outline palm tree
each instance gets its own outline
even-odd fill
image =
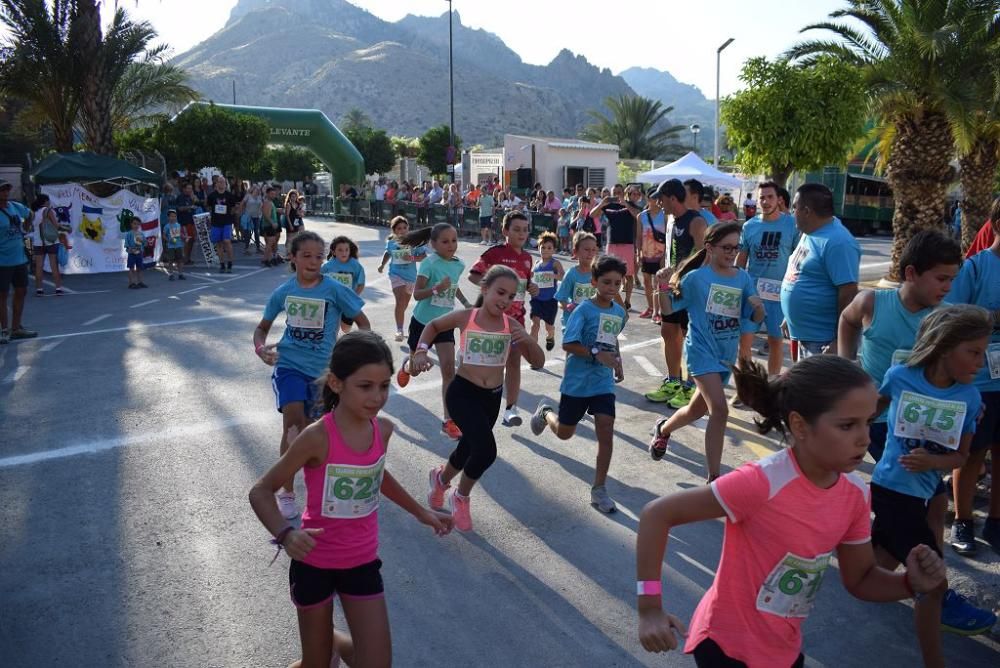
[[[955,147],[953,131],[969,127],[971,119],[970,83],[981,70],[969,65],[968,43],[988,45],[996,41],[998,33],[984,34],[1000,8],[1000,2],[992,0],[847,0],[847,8],[830,13],[832,19],[849,18],[858,21],[862,27],[840,22],[823,22],[806,26],[802,31],[823,30],[833,33],[838,39],[805,41],[789,50],[784,56],[807,63],[822,54],[830,54],[861,68],[870,94],[871,111],[878,124],[887,130],[879,146],[884,151],[881,156],[895,200],[891,279],[899,280],[898,262],[904,245],[918,231],[943,225],[947,190],[955,175],[950,163]]]
[[[612,114],[610,118],[595,109],[587,112],[595,121],[581,132],[582,138],[592,141],[611,143],[619,146],[621,158],[629,159],[654,159],[662,157],[667,151],[679,148],[679,136],[686,126],[676,125],[665,127],[667,114],[674,110],[672,106],[664,107],[661,102],[638,96],[622,94],[617,98],[608,97],[603,102]]]
[[[11,33],[0,51],[0,92],[4,96],[16,96],[28,102],[27,115],[48,121],[52,128],[56,150],[62,152],[73,151],[73,127],[80,106],[78,61],[73,58],[70,48],[73,0],[56,0],[49,5],[43,0],[0,0],[0,20]]]
[[[185,71],[162,60],[167,47],[161,46],[148,51],[141,60],[130,62],[113,90],[111,105],[111,124],[114,132],[121,132],[136,126],[149,126],[167,118],[166,112],[151,113],[153,109],[172,108],[176,111],[191,101],[201,98],[199,93],[187,85],[187,75]]]
[[[341,128],[344,132],[371,127],[371,121],[367,114],[358,108],[352,108],[345,113],[341,121],[342,125]]]

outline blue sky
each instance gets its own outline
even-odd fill
[[[739,88],[737,76],[741,62],[755,55],[776,56],[800,39],[799,28],[826,18],[829,12],[847,4],[840,0],[700,0],[680,2],[676,0],[631,0],[620,5],[606,0],[507,0],[501,4],[476,0],[454,0],[454,7],[466,25],[496,33],[529,64],[547,64],[563,47],[585,56],[592,64],[617,72],[632,66],[646,66],[668,71],[681,81],[698,86],[710,99],[715,97],[715,49],[731,36],[736,40],[722,53],[721,92],[723,96]],[[119,0],[131,14],[149,20],[177,53],[183,52],[223,27],[237,0]],[[447,0],[350,0],[355,4],[386,20],[395,21],[407,14],[439,15],[447,11]],[[115,6],[108,0],[105,7]]]

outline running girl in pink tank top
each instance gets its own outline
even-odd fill
[[[447,507],[452,513],[455,528],[465,532],[472,529],[469,496],[474,485],[496,459],[497,449],[493,429],[499,414],[506,369],[514,346],[534,366],[544,365],[544,352],[518,321],[505,313],[518,291],[519,276],[511,269],[502,265],[493,265],[483,276],[480,285],[482,292],[474,309],[457,311],[435,318],[426,325],[411,358],[410,374],[414,376],[432,367],[426,352],[440,332],[460,329],[460,366],[446,393],[446,406],[463,434],[447,462],[429,472],[428,505],[433,508]],[[450,481],[462,473],[457,490],[450,489]]]
[[[897,574],[878,566],[871,542],[869,488],[853,471],[861,464],[869,445],[868,424],[876,413],[877,391],[864,370],[843,358],[825,355],[804,359],[770,382],[763,365],[743,359],[734,375],[739,398],[764,418],[756,423],[762,435],[774,429],[790,440],[790,446],[758,462],[749,463],[712,481],[709,485],[661,497],[643,508],[637,539],[637,589],[640,642],[647,651],[662,652],[678,647],[677,632],[688,637],[683,651],[693,654],[698,666],[746,666],[750,668],[784,668],[803,665],[800,628],[815,603],[828,566],[836,553],[844,588],[862,601],[896,601],[932,591],[944,583],[945,564],[931,546],[917,544],[906,556],[906,571]],[[726,517],[722,551],[715,579],[694,612],[689,632],[678,618],[662,610],[661,573],[668,534],[677,525]]]
[[[385,468],[386,447],[393,430],[393,422],[378,416],[387,401],[393,366],[391,350],[378,335],[368,331],[353,331],[340,338],[333,350],[322,387],[325,415],[296,436],[284,456],[251,488],[250,502],[259,519],[274,536],[274,542],[291,557],[289,576],[292,601],[297,608],[303,653],[302,666],[327,666],[339,655],[352,665],[390,665],[391,642],[378,555],[378,508],[383,495],[443,536],[452,529],[452,517],[420,506]],[[290,525],[280,512],[273,493],[302,468],[308,497],[300,529]],[[332,630],[333,596],[339,595],[347,620],[354,620],[353,637]]]

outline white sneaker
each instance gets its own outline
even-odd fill
[[[502,421],[503,426],[514,427],[521,426],[522,420],[515,405],[505,410]]]
[[[544,431],[548,423],[547,422],[545,417],[546,413],[552,411],[552,407],[543,401],[541,401],[535,411],[530,420],[530,426],[532,433],[536,436],[540,436]]]
[[[299,513],[295,501],[295,493],[281,491],[276,496],[280,512],[284,518],[290,520],[298,517]]]
[[[395,335],[395,341],[400,342],[404,340],[404,335],[402,331],[398,331]]]

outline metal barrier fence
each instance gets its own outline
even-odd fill
[[[388,226],[390,220],[399,214],[408,219],[411,230],[448,221],[463,234],[478,236],[480,231],[479,207],[463,206],[454,214],[449,213],[448,207],[440,204],[419,206],[412,202],[389,203],[363,199],[336,199],[330,196],[312,196],[306,198],[307,215],[334,217],[338,221]],[[531,237],[536,237],[544,231],[556,232],[556,220],[552,215],[538,212],[524,211],[530,222]],[[499,235],[501,222],[507,211],[497,208],[491,222],[495,234]]]

